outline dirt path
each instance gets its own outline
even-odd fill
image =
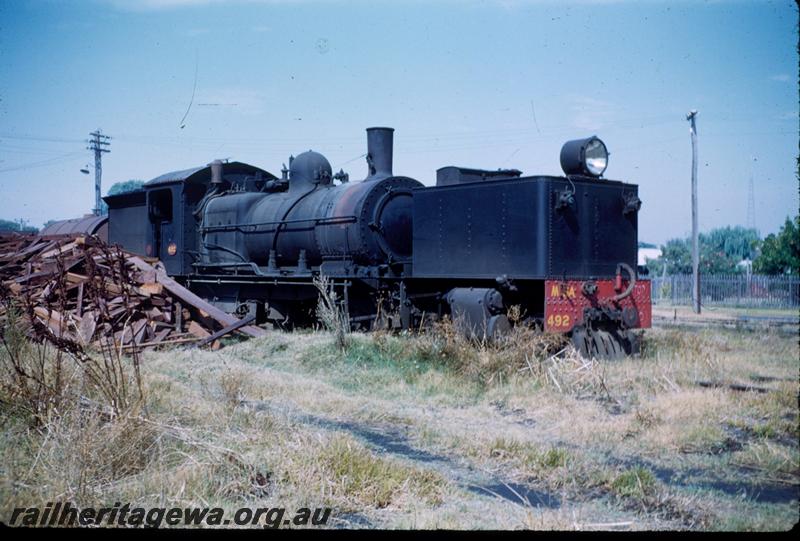
[[[422,467],[433,469],[455,484],[476,495],[491,498],[497,498],[519,505],[534,507],[557,508],[561,506],[561,499],[556,495],[540,487],[522,484],[512,481],[510,473],[504,478],[502,469],[495,472],[479,469],[463,458],[444,455],[420,448],[412,444],[409,437],[407,427],[389,424],[371,425],[352,420],[337,420],[307,413],[293,405],[285,402],[277,403],[266,401],[243,401],[242,407],[254,411],[268,411],[286,416],[297,422],[327,430],[345,432],[357,438],[382,455],[389,455],[395,458],[413,462]]]
[[[700,314],[696,314],[688,307],[666,307],[654,306],[652,310],[653,326],[668,327],[675,326],[679,327],[700,328],[719,327],[731,329],[742,329],[759,331],[772,330],[789,334],[797,334],[800,319],[796,312],[784,310],[771,312],[767,311],[760,311],[756,313],[751,313],[745,310],[725,309],[705,309]]]

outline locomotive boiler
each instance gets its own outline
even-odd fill
[[[603,142],[596,137],[567,142],[560,155],[564,176],[524,175],[517,169],[488,170],[449,166],[438,169],[434,187],[392,172],[393,128],[368,128],[367,133],[367,173],[363,181],[352,181],[344,171],[334,172],[324,155],[310,150],[291,158],[279,177],[246,163],[214,161],[207,166],[165,174],[145,184],[143,190],[104,198],[109,206],[109,241],[135,252],[160,258],[169,274],[220,308],[242,315],[254,311],[258,320],[288,327],[313,323],[318,294],[313,282],[315,276],[327,275],[339,293],[352,327],[415,329],[444,316],[452,316],[466,332],[483,338],[501,335],[511,327],[507,312],[514,305],[523,317],[515,322],[569,335],[583,354],[611,357],[637,352],[636,330],[650,326],[650,283],[636,276],[638,213],[641,206],[636,185],[603,178],[609,155]]]
[[[261,265],[274,272],[276,268],[300,264],[317,267],[325,260],[350,259],[357,264],[368,265],[409,260],[411,256],[412,190],[424,186],[412,178],[392,175],[392,128],[369,128],[368,134],[369,175],[361,182],[350,183],[344,172],[334,176],[329,162],[323,155],[313,151],[304,152],[289,161],[288,177],[273,183],[266,192],[243,191],[224,195],[212,194],[202,209],[202,219],[199,226],[201,242],[200,269],[226,268],[243,263],[258,272],[256,266]],[[222,184],[222,163],[212,165],[212,186]]]

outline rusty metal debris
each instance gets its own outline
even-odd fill
[[[28,235],[15,234],[0,237],[0,323],[5,324],[12,310],[19,314],[29,336],[41,341],[43,335],[58,347],[106,347],[111,343],[121,351],[198,342],[211,345],[212,349],[220,347],[219,339],[224,333],[236,331],[255,336],[264,335],[263,329],[249,325],[207,303],[170,278],[160,269],[157,260],[135,256],[92,236],[68,237],[49,239]]]

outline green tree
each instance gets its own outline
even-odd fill
[[[700,255],[700,272],[706,274],[727,274],[740,271],[737,265],[742,259],[752,258],[759,241],[757,232],[752,229],[747,229],[740,226],[729,227],[717,228],[699,235]],[[655,260],[648,260],[648,269],[652,275],[662,275],[666,263],[667,274],[688,274],[692,272],[691,238],[679,239],[670,239],[662,248],[662,256]]]
[[[38,229],[32,226],[28,225],[26,221],[22,220],[22,219],[15,221],[0,219],[0,230],[20,232],[38,232]]]
[[[702,274],[729,274],[737,272],[737,263],[742,259],[726,254],[724,250],[710,242],[706,238],[706,242],[701,241],[700,248],[700,264],[699,269]]]
[[[721,252],[728,258],[736,260],[737,263],[744,259],[753,259],[755,253],[755,247],[759,240],[758,232],[754,229],[750,229],[740,226],[728,227],[713,229],[706,235],[701,234],[701,245],[706,245],[715,252]]]
[[[122,182],[118,182],[112,185],[109,189],[107,195],[116,195],[133,191],[135,191],[143,187],[145,181],[132,179]]]
[[[659,274],[663,273],[663,268],[666,263],[666,274],[682,274],[691,273],[692,269],[691,246],[687,239],[670,239],[666,244],[661,246],[662,255],[658,259],[653,261],[655,268],[650,270],[655,274]]]
[[[132,179],[126,181],[114,183],[108,190],[107,195],[111,196],[138,190],[143,187],[145,181]],[[101,201],[101,214],[108,214],[108,207],[105,201]]]
[[[765,274],[800,274],[800,214],[793,221],[788,216],[778,234],[769,234],[760,245],[760,253],[753,263],[753,272]]]

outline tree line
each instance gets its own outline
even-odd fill
[[[762,239],[756,230],[739,226],[718,228],[699,235],[700,260],[700,273],[705,274],[730,274],[747,271],[747,264],[740,264],[744,261],[752,262],[752,273],[775,275],[800,273],[800,214],[793,219],[787,217],[785,222],[777,233],[771,233]],[[647,259],[647,267],[651,276],[658,276],[664,274],[688,274],[692,273],[691,237],[671,239],[661,246],[661,256],[656,259]]]

